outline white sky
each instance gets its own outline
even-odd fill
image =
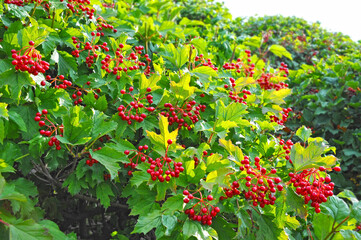
[[[351,37],[355,41],[361,40],[361,0],[296,0],[298,1],[290,0],[214,0],[218,2],[224,2],[226,7],[230,10],[233,18],[240,17],[272,15],[293,16],[299,17],[311,22],[319,21],[321,23],[321,27],[332,32],[340,32]]]

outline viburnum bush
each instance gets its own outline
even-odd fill
[[[113,3],[96,1],[48,1],[46,7],[42,1],[7,1],[1,5],[0,58],[0,237],[6,239],[233,239],[360,239],[361,204],[349,189],[337,193],[334,179],[341,170],[340,159],[335,158],[336,148],[320,137],[311,137],[312,130],[304,126],[291,130],[287,126],[289,119],[297,119],[298,112],[284,100],[292,94],[288,78],[291,71],[286,61],[292,60],[292,56],[283,46],[274,44],[266,48],[254,41],[252,45],[258,47],[256,54],[250,47],[252,40],[239,39],[229,43],[232,38],[227,32],[229,26],[235,24],[221,5],[208,3],[210,8],[199,8],[208,1],[132,1],[126,0]],[[278,61],[271,63],[265,60],[269,57]],[[198,15],[188,15],[197,9]]]

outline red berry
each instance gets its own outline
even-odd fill
[[[337,172],[341,171],[341,168],[339,167],[334,167],[333,169]]]
[[[169,145],[173,143],[171,139],[168,139],[167,142]]]
[[[129,150],[125,150],[124,153],[125,155],[129,155],[130,151]]]
[[[43,114],[47,114],[48,113],[47,109],[43,109],[42,112]]]
[[[190,202],[189,201],[189,199],[188,198],[184,198],[183,202],[186,203]]]
[[[149,86],[147,89],[147,92],[151,92],[151,88]]]
[[[210,202],[211,201],[213,200],[213,196],[212,195],[208,195],[207,198]]]
[[[35,42],[34,44],[34,41],[29,41],[29,45],[34,46]]]
[[[188,190],[184,190],[183,193],[185,195],[189,195],[189,194]]]
[[[321,171],[325,171],[326,169],[324,166],[320,166],[319,169]]]

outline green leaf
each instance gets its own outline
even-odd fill
[[[75,194],[79,193],[82,188],[87,188],[88,186],[86,182],[81,180],[79,181],[74,173],[73,173],[64,181],[63,186],[66,187],[66,186],[68,187],[68,191],[71,195],[75,195]]]
[[[162,219],[161,214],[159,210],[156,210],[152,212],[145,216],[140,216],[134,229],[132,233],[143,233],[145,234],[152,230],[153,228],[157,228],[161,226],[162,224]]]
[[[304,205],[304,200],[294,192],[291,188],[287,188],[286,195],[286,200],[287,212],[289,211],[293,211],[299,216],[302,218],[306,218],[308,214],[307,211],[306,207]]]
[[[215,217],[217,218],[212,219],[212,228],[215,229],[218,234],[218,238],[219,240],[234,239],[236,235],[236,231],[234,231],[232,224],[228,222],[224,219],[220,217]]]
[[[166,228],[166,230],[165,235],[169,236],[172,232],[177,223],[177,217],[173,215],[162,215],[161,219],[162,221],[163,226],[167,227]]]
[[[170,197],[163,203],[162,208],[162,212],[167,215],[174,214],[175,211],[181,211],[183,208],[183,196],[181,195],[177,195]]]
[[[190,50],[190,46],[185,46],[181,48],[180,47],[176,48],[175,47],[173,44],[168,44],[167,46],[166,44],[164,51],[160,53],[164,58],[165,58],[178,69],[182,69],[180,68],[188,61],[189,57]]]
[[[3,144],[3,139],[4,141],[6,133],[5,131],[5,127],[4,120],[0,118],[0,143]]]
[[[260,48],[261,44],[261,40],[262,40],[261,38],[257,36],[252,36],[254,37],[248,38],[243,42],[244,45],[251,46],[258,48]]]
[[[296,132],[296,136],[298,136],[303,142],[307,142],[308,138],[311,136],[312,132],[312,130],[304,126],[300,127]]]
[[[90,150],[90,152],[91,156],[104,166],[108,171],[111,176],[111,179],[114,179],[118,174],[120,167],[118,163],[122,160],[120,159],[125,157],[125,156],[123,152],[119,152],[114,146],[110,144],[107,144],[99,150],[97,151]]]
[[[217,111],[218,109],[217,114],[218,119],[217,122],[217,126],[222,126],[222,122],[227,121],[234,122],[237,124],[242,123],[242,116],[243,116],[247,113],[246,108],[247,108],[244,104],[238,103],[233,102],[227,106],[220,100],[219,102],[218,100]]]
[[[216,71],[212,68],[208,66],[201,66],[199,67],[198,67],[192,70],[191,73],[197,73],[206,75],[214,77],[218,77],[218,75],[217,71]]]
[[[322,204],[321,206],[322,210],[324,209],[327,211],[323,211],[321,212],[325,213],[327,212],[336,222],[340,222],[346,218],[351,212],[347,204],[343,200],[336,196],[332,196],[330,197],[329,197],[327,202]]]
[[[170,87],[171,90],[174,94],[173,98],[174,97],[179,100],[181,101],[187,99],[194,93],[197,88],[195,87],[190,86],[190,83],[191,77],[189,73],[187,73],[182,76],[180,81],[177,83],[171,80]]]
[[[193,236],[197,239],[200,240],[212,240],[212,238],[206,229],[204,229],[202,225],[198,222],[197,222],[187,219],[184,223],[182,230],[183,230],[183,233],[187,239]]]
[[[1,193],[0,194],[0,200],[14,200],[22,202],[26,202],[27,200],[27,199],[24,195],[20,193],[15,190],[15,187],[16,186],[7,184],[7,185],[4,186]]]
[[[176,140],[178,133],[178,129],[177,129],[170,133],[168,129],[169,125],[167,117],[160,115],[159,120],[159,124],[160,134],[156,134],[155,132],[146,131],[148,137],[154,146],[154,150],[158,152],[160,154],[164,156],[166,150],[168,145],[170,145],[166,142],[170,139],[174,142],[168,147],[168,151],[174,151],[178,149],[183,149],[182,147],[176,144]]]
[[[274,54],[279,57],[283,57],[284,56],[288,58],[292,61],[292,57],[291,53],[288,52],[283,46],[279,45],[273,45],[269,47],[269,51],[273,53]]]
[[[259,231],[257,231],[257,239],[261,240],[262,239],[273,239],[284,240],[288,240],[288,238],[283,229],[278,228],[274,222],[273,222],[271,217],[266,215],[257,215],[256,219],[259,226]]]
[[[150,176],[147,172],[143,171],[135,171],[134,173],[133,171],[132,177],[130,181],[132,186],[140,187],[138,186],[145,182],[148,182],[150,178]]]
[[[43,220],[38,223],[47,230],[53,238],[54,239],[67,239],[67,237],[59,228],[57,224],[49,220]]]
[[[7,108],[8,104],[1,102],[0,103],[0,117],[5,119],[7,120],[9,116]]]
[[[146,93],[147,92],[147,88],[151,88],[152,92],[153,91],[160,89],[162,87],[157,86],[158,81],[162,78],[160,77],[162,76],[154,74],[149,78],[148,78],[143,74],[141,74],[140,85],[140,93],[141,95]]]
[[[89,133],[91,130],[92,122],[83,110],[82,107],[76,106],[71,108],[67,115],[63,115],[64,135],[63,137],[58,137],[59,141],[69,144],[76,145],[81,145],[89,141],[90,141],[91,137],[89,137]]]
[[[21,131],[26,132],[27,132],[27,128],[25,123],[21,116],[16,112],[10,110],[9,113],[9,115],[10,119],[16,123]]]
[[[8,85],[11,95],[11,97],[18,100],[20,96],[21,92],[23,88],[24,87],[32,85],[35,85],[35,83],[32,79],[28,73],[20,72],[19,72],[12,69],[7,71],[0,74],[0,79],[2,79],[2,81],[0,81],[0,87]]]
[[[331,216],[323,214],[324,213],[320,213],[315,216],[314,215],[313,222],[314,232],[318,239],[325,239],[332,230],[332,226],[333,220]],[[321,207],[323,205],[322,203]]]
[[[90,136],[94,139],[100,136],[103,136],[116,129],[117,127],[117,123],[113,121],[107,121],[107,117],[104,113],[96,111],[95,111],[93,116],[92,119],[92,128]]]
[[[186,17],[183,17],[181,21],[180,20],[179,25],[194,26],[198,26],[196,25],[202,26],[205,24],[201,21],[195,20],[190,20]]]
[[[58,75],[70,76],[73,77],[77,75],[78,69],[76,61],[74,57],[68,53],[64,51],[58,51],[55,49],[51,57],[51,58],[54,62],[58,64]]]
[[[109,184],[104,182],[97,185],[96,190],[96,195],[97,199],[99,199],[101,204],[106,208],[110,206],[110,196],[114,196],[114,194]]]
[[[293,162],[294,168],[296,172],[306,169],[316,167],[323,166],[327,168],[334,166],[336,162],[337,158],[333,155],[329,155],[324,157],[322,155],[327,148],[327,146],[322,142],[318,142],[314,141],[309,143],[306,149],[299,143],[294,144],[291,150],[291,154],[290,156]]]
[[[25,220],[14,224],[10,224],[9,228],[10,230],[9,240],[51,240],[53,239],[46,230],[46,229],[41,226],[31,219],[27,220]]]

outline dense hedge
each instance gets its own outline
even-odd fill
[[[355,195],[359,196],[360,161],[360,45],[341,34],[333,34],[297,18],[270,17],[243,19],[234,19],[220,3],[193,0],[169,1],[124,0],[115,2],[94,0],[44,1],[0,0],[0,239],[273,239],[360,239],[361,204]]]

